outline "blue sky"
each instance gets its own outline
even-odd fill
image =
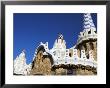
[[[76,44],[78,37],[79,34],[82,30],[83,32],[83,14],[81,13],[14,13],[13,18],[14,16],[14,54],[13,52],[14,59],[20,54],[23,49],[25,49],[26,53],[27,64],[29,64],[31,62],[34,55],[35,50],[37,46],[38,46],[40,42],[44,42],[43,43],[47,42],[49,43],[49,47],[50,49],[52,48],[55,41],[55,39],[57,39],[59,33],[62,33],[66,42],[67,49],[68,48],[70,48]],[[91,14],[95,25],[97,28],[97,14],[93,13]]]

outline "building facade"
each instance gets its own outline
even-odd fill
[[[32,63],[31,62],[28,66],[26,63],[25,53],[23,50],[22,52],[14,61],[14,74],[17,75],[96,75],[97,73],[97,35],[96,28],[94,24],[90,13],[86,13],[88,14],[84,14],[84,26],[83,30],[78,37],[77,44],[68,49],[66,47],[66,42],[62,34],[59,34],[58,38],[55,41],[52,49],[49,49],[48,46],[48,42],[44,43],[41,42],[37,48],[36,48]]]

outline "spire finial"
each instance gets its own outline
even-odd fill
[[[60,33],[59,32],[58,39],[63,39],[63,35]]]

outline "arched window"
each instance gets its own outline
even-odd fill
[[[69,54],[70,58],[72,56],[70,52]]]
[[[88,34],[91,34],[91,31],[88,31]]]

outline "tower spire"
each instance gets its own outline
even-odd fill
[[[84,23],[83,27],[84,25],[84,30],[88,30],[92,32],[93,34],[93,31],[96,31],[96,27],[95,26],[92,18],[90,13],[84,13]]]
[[[80,34],[78,38],[78,42],[77,40],[78,44],[85,40],[89,39],[90,38],[95,39],[93,38],[97,38],[96,29],[96,28],[93,21],[92,17],[90,13],[84,13],[83,18],[84,16],[83,25],[83,32],[80,32]]]

